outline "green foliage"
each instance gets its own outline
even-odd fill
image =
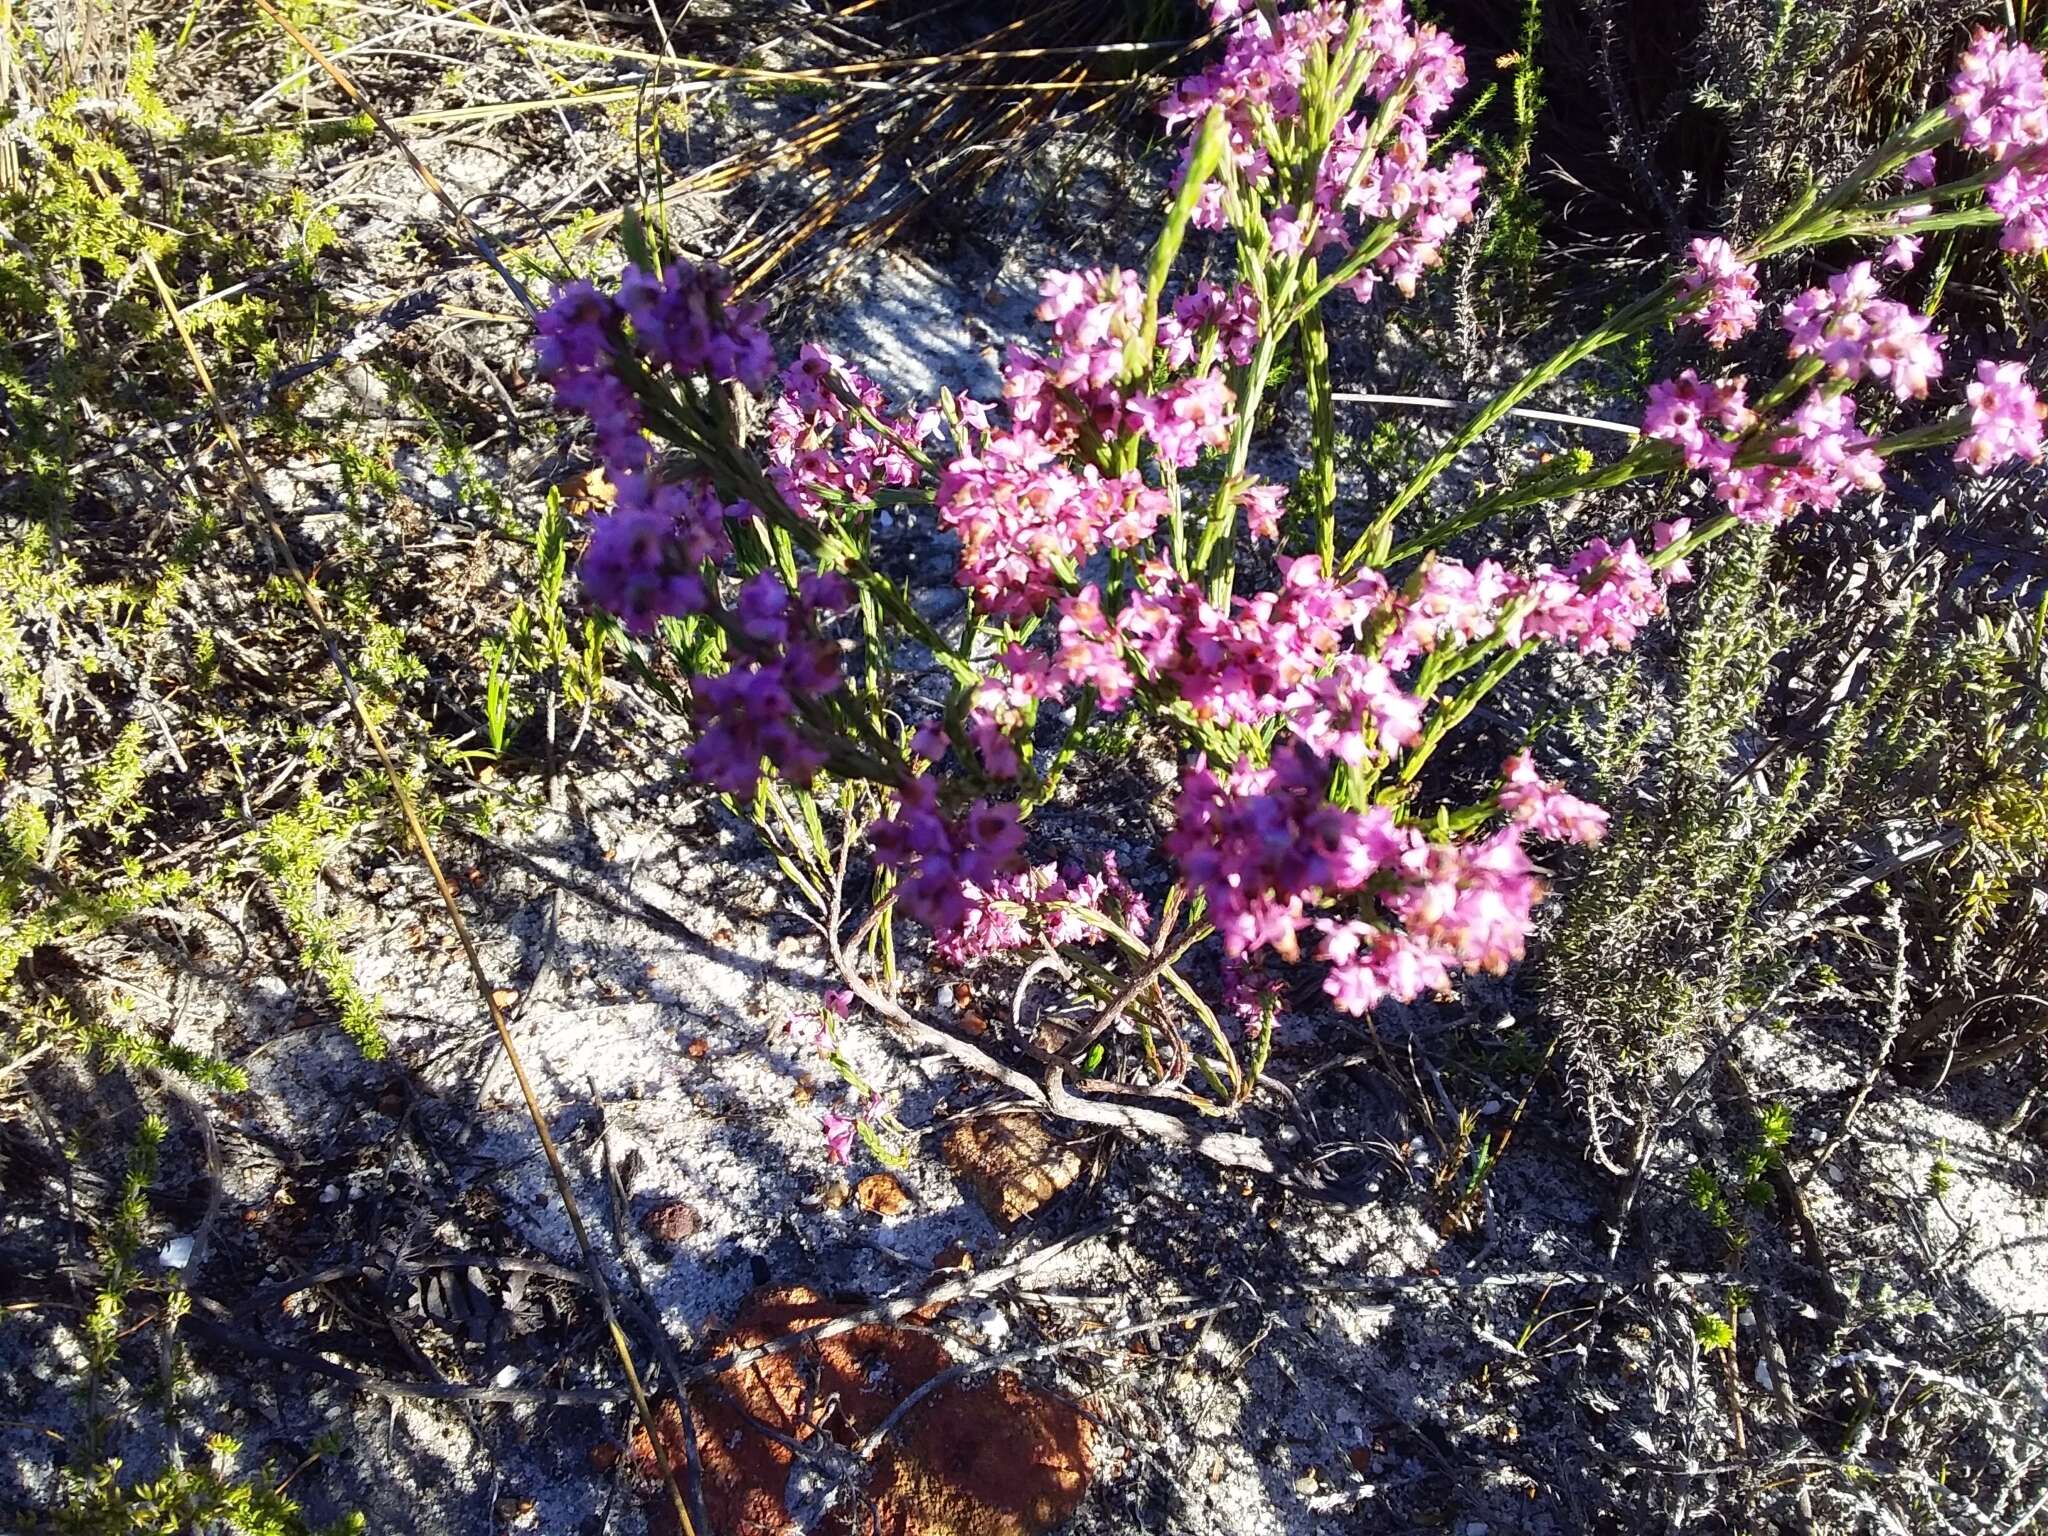
[[[1568,1033],[1568,1046],[1597,1118],[1617,1115],[1626,1082],[1643,1081],[1673,1048],[1726,1025],[1780,992],[1798,966],[1782,923],[1788,898],[1806,887],[1793,873],[1804,839],[1824,819],[1842,816],[1853,770],[1876,765],[1890,751],[1872,719],[1908,708],[1922,681],[1906,674],[1919,614],[1911,603],[1896,621],[1858,696],[1842,705],[1820,742],[1764,757],[1755,735],[1782,656],[1810,630],[1789,612],[1769,571],[1770,543],[1754,533],[1735,542],[1714,570],[1686,632],[1672,688],[1653,692],[1639,666],[1620,668],[1600,703],[1576,717],[1572,733],[1591,764],[1597,798],[1620,812],[1543,956],[1540,973]]]
[[[1701,1349],[1707,1352],[1732,1349],[1736,1338],[1734,1326],[1728,1319],[1716,1314],[1707,1313],[1695,1316],[1693,1328],[1695,1338]]]
[[[356,1514],[314,1531],[268,1465],[254,1479],[236,1474],[240,1447],[232,1437],[217,1433],[204,1437],[202,1458],[187,1460],[178,1402],[187,1389],[176,1329],[190,1306],[175,1269],[152,1283],[138,1262],[146,1244],[149,1188],[156,1182],[167,1126],[159,1116],[144,1118],[130,1151],[114,1208],[93,1230],[92,1246],[101,1266],[102,1282],[81,1327],[84,1422],[63,1475],[50,1528],[67,1536],[182,1536],[203,1531],[228,1536],[354,1536],[367,1528]],[[124,1478],[124,1462],[114,1443],[134,1439],[141,1427],[131,1408],[116,1415],[115,1402],[137,1395],[123,1378],[124,1348],[139,1331],[158,1335],[157,1349],[125,1351],[159,1362],[153,1395],[163,1404],[164,1467],[154,1476]],[[313,1460],[333,1452],[333,1442],[317,1445]]]
[[[587,709],[600,695],[606,632],[597,618],[584,618],[579,634],[572,633],[567,614],[569,519],[559,490],[550,490],[530,540],[536,575],[529,595],[516,605],[502,637],[485,643],[483,650],[486,667],[484,709],[490,754],[502,757],[512,735],[558,696],[572,708]]]
[[[339,1014],[341,1026],[370,1059],[380,1059],[385,1052],[379,1009],[357,982],[343,943],[346,926],[324,909],[320,892],[321,874],[360,823],[357,816],[331,805],[309,784],[296,809],[273,816],[263,825],[258,842],[258,857],[287,928],[299,946],[307,969],[318,981]]]
[[[267,369],[278,365],[279,303],[275,283],[207,304],[206,297],[281,259],[302,278],[337,235],[327,211],[303,189],[238,188],[232,195],[193,197],[185,168],[172,152],[188,135],[202,152],[232,142],[213,126],[193,135],[156,92],[157,42],[147,30],[128,35],[126,73],[107,88],[68,81],[18,10],[12,35],[0,37],[0,47],[38,64],[49,98],[8,125],[19,173],[10,179],[0,168],[0,310],[11,322],[0,342],[0,480],[15,481],[24,511],[59,518],[69,509],[72,469],[87,422],[168,417],[191,407],[192,375],[143,268],[152,259],[189,303],[185,318],[215,367],[237,362]],[[299,156],[272,142],[257,161],[295,161]]]
[[[1508,83],[1509,126],[1503,134],[1479,134],[1476,143],[1490,173],[1491,210],[1480,254],[1518,295],[1522,294],[1541,249],[1542,206],[1526,184],[1543,101],[1541,71],[1537,61],[1543,29],[1543,0],[1523,0],[1521,34],[1517,51],[1498,62],[1512,71]]]

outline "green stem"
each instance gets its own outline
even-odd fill
[[[1335,561],[1335,511],[1337,487],[1335,456],[1335,422],[1328,341],[1324,329],[1320,306],[1310,306],[1303,314],[1300,326],[1301,353],[1311,421],[1312,468],[1303,485],[1316,532],[1317,549],[1325,572],[1333,570]]]
[[[1237,416],[1228,459],[1202,531],[1195,559],[1195,571],[1210,581],[1212,601],[1227,606],[1231,580],[1231,538],[1235,523],[1235,506],[1232,489],[1244,472],[1251,445],[1253,427],[1281,336],[1270,329],[1261,336],[1238,389]]]

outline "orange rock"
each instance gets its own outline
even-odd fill
[[[911,1208],[912,1202],[908,1194],[893,1174],[877,1173],[862,1178],[856,1186],[854,1196],[856,1202],[862,1210],[887,1218],[902,1215]]]
[[[990,1216],[1006,1229],[1035,1212],[1070,1185],[1082,1170],[1081,1158],[1055,1139],[1042,1120],[1033,1115],[1019,1113],[963,1120],[947,1133],[941,1149],[956,1176],[966,1182]]]
[[[1004,1372],[941,1387],[913,1407],[831,1513],[815,1529],[819,1536],[852,1536],[872,1530],[887,1536],[1040,1536],[1073,1515],[1092,1479],[1092,1424],[1079,1411]],[[881,1324],[866,1324],[735,1369],[690,1393],[707,1513],[719,1536],[783,1536],[793,1519],[783,1500],[796,1453],[753,1427],[764,1422],[801,1445],[833,1441],[832,1455],[841,1461],[910,1394],[953,1363],[944,1346],[929,1335]],[[756,1293],[742,1308],[724,1344],[741,1351],[844,1314],[846,1310],[805,1287]],[[648,1496],[650,1528],[657,1536],[675,1536],[677,1523],[661,1485],[644,1431],[637,1431],[628,1456]],[[669,1400],[657,1412],[658,1430],[673,1464],[682,1464],[681,1417]],[[821,1423],[804,1417],[828,1402],[835,1405]]]

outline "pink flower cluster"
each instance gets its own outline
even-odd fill
[[[1617,547],[1597,537],[1560,566],[1542,562],[1527,574],[1512,572],[1489,560],[1469,568],[1448,559],[1433,559],[1396,599],[1397,622],[1381,653],[1395,667],[1447,641],[1463,644],[1499,632],[1506,644],[1519,645],[1528,639],[1545,639],[1591,654],[1630,647],[1637,633],[1665,609],[1665,587],[1677,579],[1671,571],[1655,572],[1629,539]]]
[[[1925,397],[1931,380],[1943,373],[1942,337],[1932,332],[1930,321],[1907,305],[1886,298],[1869,262],[1861,262],[1829,279],[1825,288],[1812,288],[1784,305],[1783,318],[1791,357],[1815,356],[1826,364],[1832,377],[1856,382],[1867,374],[1889,384],[1899,401]]]
[[[1385,139],[1374,140],[1375,109],[1360,110],[1339,124],[1313,172],[1313,188],[1304,200],[1275,207],[1266,215],[1267,235],[1280,255],[1354,249],[1361,232],[1391,222],[1398,233],[1348,287],[1362,300],[1370,297],[1381,273],[1410,295],[1420,274],[1440,259],[1442,244],[1458,225],[1470,219],[1483,169],[1468,153],[1453,154],[1440,168],[1429,165],[1429,129],[1466,81],[1462,50],[1433,26],[1409,23],[1402,0],[1367,0],[1359,55],[1364,96],[1380,107],[1399,100],[1398,113]],[[1234,177],[1247,188],[1261,188],[1273,178],[1274,127],[1300,116],[1302,83],[1312,50],[1339,54],[1348,34],[1351,7],[1325,0],[1269,17],[1265,10],[1225,2],[1213,10],[1220,24],[1232,25],[1222,58],[1212,67],[1180,83],[1161,106],[1169,126],[1194,125],[1219,106],[1224,113]],[[1224,228],[1228,220],[1224,185],[1217,181],[1204,188],[1195,216],[1199,228]]]
[[[1132,549],[1150,536],[1169,505],[1166,495],[1133,471],[1110,477],[1090,463],[1075,469],[1034,433],[990,431],[974,450],[952,460],[939,477],[936,505],[940,521],[961,539],[958,580],[974,595],[985,613],[1004,618],[1025,618],[1041,610],[1072,580],[1074,571],[1101,547]]]
[[[1682,323],[1701,326],[1710,345],[1718,349],[1750,332],[1758,322],[1760,307],[1757,297],[1758,279],[1755,264],[1743,262],[1725,238],[1695,239],[1690,246],[1692,265],[1680,278],[1680,293],[1689,296],[1705,290],[1705,300],[1682,316]]]
[[[1257,297],[1246,283],[1227,289],[1205,280],[1174,301],[1169,311],[1159,318],[1157,337],[1159,352],[1170,369],[1183,369],[1196,358],[1205,337],[1213,337],[1219,355],[1240,367],[1250,362],[1260,333]]]
[[[1398,673],[1438,645],[1470,643],[1499,633],[1510,645],[1541,637],[1591,653],[1628,647],[1639,630],[1664,609],[1664,588],[1683,571],[1654,572],[1630,540],[1617,547],[1596,539],[1560,567],[1543,564],[1524,576],[1488,560],[1472,568],[1448,559],[1432,559],[1398,592],[1371,570],[1347,584],[1328,580],[1314,555],[1284,560],[1281,589],[1235,597],[1227,615],[1214,608],[1200,584],[1183,581],[1164,565],[1147,565],[1122,609],[1111,619],[1093,585],[1063,602],[1050,676],[1056,683],[1094,687],[1104,708],[1115,711],[1143,685],[1183,702],[1199,720],[1227,726],[1258,726],[1277,718],[1318,755],[1356,764],[1419,738],[1424,705],[1398,681]],[[1380,637],[1373,655],[1351,648],[1370,622]]]
[[[1446,990],[1453,969],[1500,974],[1523,956],[1535,906],[1546,889],[1521,843],[1521,828],[1512,825],[1476,842],[1415,843],[1401,862],[1397,881],[1379,900],[1402,924],[1398,930],[1353,919],[1322,919],[1318,925],[1324,936],[1317,955],[1331,965],[1324,988],[1341,1010],[1361,1015],[1389,997],[1408,1002],[1428,991]]]
[[[1330,967],[1323,988],[1341,1010],[1362,1015],[1390,996],[1405,1001],[1447,986],[1454,970],[1501,971],[1521,957],[1543,883],[1522,846],[1522,834],[1592,841],[1605,831],[1605,813],[1537,777],[1525,754],[1509,763],[1510,787],[1501,800],[1510,824],[1476,843],[1431,843],[1379,805],[1358,813],[1330,803],[1328,765],[1310,751],[1281,751],[1267,768],[1245,762],[1221,778],[1202,760],[1191,767],[1176,803],[1176,825],[1166,844],[1189,888],[1203,895],[1230,964],[1267,949],[1290,961],[1299,957],[1301,933],[1312,926],[1322,935],[1316,955]],[[1350,897],[1378,903],[1373,917],[1317,916],[1316,910]]]
[[[1143,937],[1151,918],[1146,900],[1124,880],[1113,852],[1104,851],[1100,873],[1087,874],[1072,865],[1062,870],[1051,864],[1028,867],[966,892],[975,905],[958,927],[938,937],[934,949],[945,961],[959,966],[987,956],[1036,946],[1042,941],[1057,945],[1097,945],[1109,937],[1102,928],[1079,914],[1085,910],[1116,921],[1135,936]]]
[[[816,519],[829,503],[857,506],[868,502],[880,487],[908,487],[917,483],[921,468],[905,446],[923,442],[938,425],[938,412],[926,411],[915,420],[891,419],[883,392],[836,354],[809,343],[781,375],[783,391],[769,411],[768,423],[769,478],[786,503],[800,516]],[[846,400],[849,394],[889,432],[876,431]]]
[[[1597,843],[1605,834],[1610,819],[1604,808],[1573,796],[1555,782],[1543,779],[1536,769],[1532,755],[1525,751],[1509,758],[1503,768],[1503,786],[1498,797],[1500,808],[1512,821],[1526,825],[1535,836],[1548,840],[1575,843]]]
[[[1129,660],[1142,664],[1145,677],[1184,701],[1201,720],[1254,726],[1282,711],[1292,692],[1310,681],[1336,654],[1347,634],[1376,607],[1385,584],[1375,573],[1344,586],[1324,578],[1317,556],[1303,556],[1283,563],[1285,582],[1279,591],[1234,597],[1228,615],[1215,609],[1200,583],[1182,580],[1165,564],[1150,564],[1112,624],[1093,586],[1062,602],[1057,667],[1065,681],[1095,687],[1105,707],[1116,709],[1138,683]]]
[[[1986,188],[1986,203],[2000,215],[2004,225],[2002,249],[2032,255],[2048,249],[2048,93],[2041,56],[2023,42],[2007,43],[2001,30],[1979,30],[1962,56],[1951,86],[1948,114],[1957,126],[1957,140],[1966,148],[1982,152],[2004,172]]]
[[[1762,428],[1746,403],[1745,383],[1740,378],[1705,384],[1689,369],[1675,379],[1652,385],[1643,423],[1644,435],[1677,445],[1688,467],[1706,471],[1716,495],[1739,519],[1773,528],[1805,508],[1830,510],[1854,489],[1876,489],[1882,482],[1882,463],[1857,425],[1852,397],[1823,387],[1811,390],[1780,423]],[[1761,461],[1742,464],[1734,462],[1745,448],[1754,449]],[[1779,457],[1794,457],[1795,463],[1774,462]]]
[[[794,595],[773,572],[761,572],[740,587],[730,617],[734,632],[731,664],[726,672],[696,676],[691,682],[697,735],[685,754],[693,777],[721,792],[748,799],[755,792],[765,759],[782,778],[806,785],[827,758],[800,724],[800,702],[827,697],[841,686],[837,647],[821,633],[823,620],[850,609],[854,596],[851,584],[839,574],[806,575]]]
[[[1966,387],[1972,426],[1959,446],[1954,457],[1980,475],[2015,457],[2037,462],[2043,457],[2043,420],[2048,412],[2025,376],[2025,365],[2019,361],[1997,362],[1982,359],[1977,365],[1977,379]]]
[[[975,893],[995,888],[1005,875],[1018,868],[1025,839],[1015,805],[976,800],[959,815],[948,815],[941,804],[938,781],[928,772],[912,780],[900,792],[892,815],[869,826],[868,838],[878,864],[899,873],[898,905],[905,914],[929,927],[942,941],[968,924],[983,907]]]

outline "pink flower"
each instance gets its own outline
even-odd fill
[[[1286,205],[1268,215],[1267,224],[1273,254],[1280,257],[1298,257],[1306,248],[1305,220],[1292,205]]]
[[[1076,595],[1061,600],[1056,665],[1059,675],[1070,684],[1094,688],[1101,707],[1111,713],[1121,708],[1137,686],[1135,678],[1123,656],[1121,638],[1102,608],[1099,588],[1091,583]]]
[[[1090,912],[1116,920],[1130,932],[1142,936],[1150,922],[1149,908],[1143,897],[1123,880],[1114,853],[1104,851],[1099,874],[1088,875],[1071,865],[1063,872],[1048,864],[997,877],[987,885],[969,889],[971,910],[957,928],[938,936],[933,949],[951,965],[965,965],[988,955],[1036,946],[1042,940],[1057,945],[1097,945],[1109,938],[1105,930],[1080,914]]]
[[[821,1055],[829,1053],[831,1043],[831,1031],[828,1021],[816,1011],[801,1011],[792,1014],[785,1020],[782,1030],[799,1049],[807,1053]]]
[[[831,1160],[840,1165],[849,1164],[858,1123],[855,1119],[833,1112],[820,1115],[820,1124]]]
[[[1219,371],[1213,370],[1206,374],[1171,386],[1156,395],[1139,395],[1129,400],[1126,411],[1140,433],[1152,441],[1162,461],[1184,468],[1194,466],[1204,449],[1218,450],[1228,445],[1235,422],[1235,398]]]
[[[1887,244],[1881,259],[1884,264],[1901,271],[1911,270],[1917,261],[1922,247],[1922,240],[1918,237],[1901,234],[1893,237]]]
[[[1396,827],[1384,806],[1360,814],[1332,805],[1323,795],[1326,773],[1317,759],[1304,751],[1282,752],[1268,768],[1243,762],[1227,780],[1218,778],[1200,759],[1187,771],[1176,803],[1177,823],[1165,843],[1189,888],[1203,894],[1227,955],[1240,956],[1267,946],[1291,961],[1298,953],[1297,932],[1308,923],[1312,902],[1358,888],[1407,852],[1414,835]]]
[[[1319,919],[1317,925],[1324,936],[1316,955],[1331,967],[1324,980],[1324,990],[1339,1010],[1359,1017],[1370,1012],[1389,997],[1407,1003],[1426,993],[1450,989],[1449,957],[1429,941],[1410,933],[1354,920]]]
[[[1244,515],[1247,530],[1255,538],[1273,540],[1278,538],[1287,488],[1276,484],[1255,482],[1246,485],[1237,495],[1237,506]]]
[[[1857,425],[1852,397],[1815,388],[1791,412],[1768,446],[1773,455],[1797,454],[1797,464],[1760,463],[1727,470],[1716,479],[1715,493],[1737,517],[1760,526],[1775,527],[1807,506],[1829,511],[1853,489],[1875,489],[1882,485],[1882,463]]]
[[[1247,283],[1226,290],[1204,280],[1188,293],[1175,300],[1169,313],[1161,315],[1158,332],[1158,348],[1169,368],[1182,369],[1194,360],[1203,338],[1213,337],[1221,355],[1240,367],[1250,362],[1258,339],[1257,297]]]
[[[824,1007],[833,1017],[844,1020],[851,1016],[856,1001],[855,996],[849,989],[834,989],[827,992],[824,997]]]
[[[1520,828],[1512,825],[1477,843],[1431,843],[1410,867],[1411,883],[1386,899],[1410,933],[1456,955],[1465,969],[1501,974],[1523,955],[1535,905],[1545,888],[1520,843]]]
[[[879,388],[828,350],[808,343],[781,376],[783,391],[768,415],[768,478],[794,512],[815,520],[830,507],[867,506],[881,487],[909,487],[919,482],[920,466],[902,445],[919,443],[936,431],[940,418],[933,412],[914,420],[889,418],[887,403]],[[892,431],[894,437],[874,432],[845,400],[849,394]]]
[[[1596,537],[1560,570],[1545,564],[1515,584],[1519,594],[1535,601],[1510,639],[1518,642],[1523,635],[1552,638],[1590,655],[1630,647],[1636,634],[1664,609],[1664,584],[1630,539],[1617,548]]]
[[[1653,527],[1653,547],[1659,552],[1684,539],[1690,531],[1691,521],[1688,517],[1674,520],[1657,522]],[[1693,578],[1687,561],[1680,557],[1661,568],[1666,585],[1688,584]]]
[[[1164,493],[1146,484],[1136,471],[1110,478],[1090,464],[1075,470],[1032,434],[987,433],[977,451],[954,458],[938,478],[937,507],[941,522],[961,539],[959,583],[973,592],[985,612],[1000,618],[1023,618],[1040,611],[1062,590],[1063,572],[1075,570],[1101,547],[1131,548],[1150,536],[1168,505]]]
[[[2048,249],[2048,166],[2038,169],[2016,165],[1986,188],[1986,202],[2005,221],[2000,248],[2015,254],[2037,254]]]
[[[1927,149],[1916,154],[1906,161],[1899,173],[1904,184],[1911,188],[1922,188],[1932,186],[1937,178],[1933,152]]]
[[[1421,735],[1423,702],[1399,687],[1383,661],[1348,651],[1337,657],[1326,675],[1301,684],[1287,700],[1287,720],[1295,735],[1315,753],[1355,765],[1364,763],[1376,753],[1391,756],[1393,749],[1414,743]]]
[[[1952,79],[1947,113],[1957,125],[1957,139],[1964,147],[1983,151],[1999,163],[2048,142],[2048,99],[2040,56],[2024,43],[2005,44],[2003,30],[1979,30],[1959,60],[1959,69]]]
[[[1855,381],[1867,374],[1889,382],[1899,400],[1925,397],[1930,380],[1943,372],[1942,337],[1932,332],[1929,320],[1905,305],[1883,298],[1870,262],[1861,262],[1830,279],[1825,289],[1813,288],[1784,306],[1784,325],[1790,339],[1790,356],[1819,356],[1835,377]]]
[[[2043,420],[2048,414],[2025,375],[2025,365],[2020,361],[1998,362],[1982,359],[1977,365],[1977,380],[1966,387],[1971,413],[1971,430],[1958,447],[1954,458],[1980,475],[2015,457],[2039,462],[2043,455]]]
[[[1555,782],[1543,780],[1537,772],[1531,755],[1526,751],[1510,757],[1504,766],[1504,782],[1499,795],[1499,806],[1512,820],[1526,824],[1534,835],[1550,840],[1578,843],[1598,842],[1605,834],[1610,818],[1602,807],[1573,797]]]
[[[1690,368],[1674,379],[1651,384],[1642,424],[1644,435],[1679,445],[1689,467],[1722,467],[1728,456],[1721,436],[1726,433],[1741,435],[1754,426],[1755,418],[1746,403],[1744,383],[1740,378],[1704,384]]]
[[[1692,268],[1680,277],[1680,294],[1693,295],[1705,289],[1706,301],[1681,316],[1681,323],[1701,326],[1711,346],[1721,347],[1754,329],[1759,316],[1758,282],[1755,264],[1742,262],[1725,238],[1695,239],[1691,245]]]

